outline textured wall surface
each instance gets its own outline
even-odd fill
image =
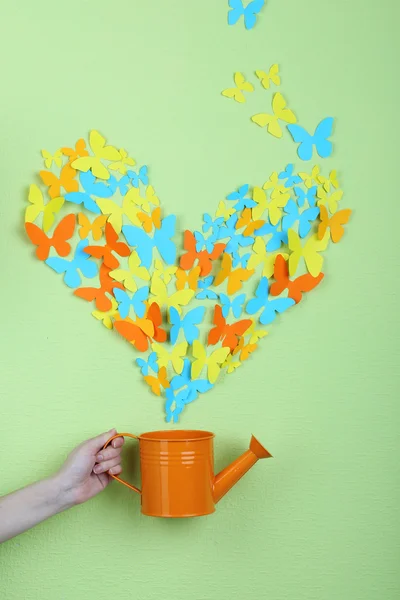
[[[281,600],[393,600],[398,597],[399,484],[396,474],[399,450],[398,365],[398,257],[394,250],[399,211],[395,126],[398,106],[395,42],[398,2],[269,0],[254,31],[226,26],[227,2],[214,0],[92,1],[22,1],[19,10],[2,3],[1,59],[0,330],[0,495],[52,472],[76,442],[111,427],[137,432],[164,427],[161,403],[144,389],[127,346],[92,319],[85,304],[72,297],[54,274],[35,260],[21,228],[27,185],[40,165],[39,150],[72,143],[91,128],[98,128],[114,143],[128,148],[139,163],[148,163],[164,208],[179,214],[179,227],[198,226],[202,213],[215,211],[216,203],[240,183],[262,184],[272,171],[298,159],[289,135],[278,142],[249,122],[248,116],[269,107],[270,94],[258,93],[243,107],[219,96],[236,70],[250,72],[280,62],[284,92],[307,128],[329,114],[336,117],[334,157],[325,164],[339,169],[347,203],[355,212],[343,242],[327,252],[325,282],[297,308],[284,316],[244,368],[192,406],[185,413],[179,426],[215,430],[217,469],[246,448],[251,431],[260,437],[276,458],[258,464],[220,504],[214,516],[195,520],[159,520],[140,516],[137,496],[116,484],[88,504],[64,513],[0,547],[0,596],[2,600],[102,600],[108,598],[223,600],[241,598]],[[110,371],[118,378],[117,386],[109,381]]]

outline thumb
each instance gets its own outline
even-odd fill
[[[110,430],[88,440],[85,445],[90,452],[96,453],[101,450],[110,437],[114,436],[117,432],[115,428]]]

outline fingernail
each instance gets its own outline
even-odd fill
[[[96,465],[94,468],[94,472],[97,473],[99,473],[101,471],[101,467],[100,465]]]
[[[102,454],[98,454],[96,458],[97,461],[100,462],[103,460],[103,456]]]

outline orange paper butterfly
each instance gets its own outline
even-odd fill
[[[328,212],[325,206],[321,204],[320,209],[320,216],[321,222],[318,228],[318,239],[322,240],[324,238],[327,228],[330,228],[330,235],[333,242],[336,243],[342,238],[345,231],[343,225],[348,222],[351,214],[351,209],[344,209],[335,213],[329,218]]]
[[[129,318],[124,319],[117,319],[114,323],[114,328],[140,352],[145,352],[148,348],[149,342],[148,340],[154,335],[154,328],[151,320],[138,318],[134,321]]]
[[[199,252],[196,251],[196,241],[194,235],[191,231],[187,230],[184,233],[184,248],[188,252],[180,257],[180,267],[186,271],[190,270],[197,259],[200,267],[200,276],[206,276],[211,272],[212,266],[212,262],[221,256],[225,248],[226,244],[220,243],[215,244],[212,253],[208,253],[205,249]]]
[[[198,286],[198,281],[200,273],[201,267],[197,266],[191,270],[192,271],[187,272],[180,268],[177,269],[176,274],[177,281],[176,282],[176,286],[177,290],[181,290],[185,288],[187,283],[190,290],[196,291]]]
[[[152,302],[149,306],[146,312],[145,318],[151,321],[153,325],[154,331],[152,335],[152,339],[158,342],[165,342],[167,339],[167,332],[161,328],[162,322],[162,318],[161,311],[159,306],[156,302]]]
[[[226,279],[228,279],[227,292],[229,294],[234,294],[241,289],[243,282],[248,280],[254,272],[254,270],[248,270],[240,267],[232,271],[232,256],[225,253],[222,258],[222,262],[221,269],[216,276],[214,282],[214,286],[218,286]]]
[[[228,325],[222,314],[222,309],[220,305],[215,305],[213,322],[216,326],[210,330],[207,341],[208,345],[215,345],[218,341],[222,340],[222,347],[229,347],[232,352],[235,349],[244,333],[250,328],[253,323],[251,319],[244,319]]]
[[[114,288],[124,289],[124,286],[120,283],[112,279],[109,275],[111,269],[102,264],[100,267],[99,275],[100,283],[100,288],[90,287],[85,287],[79,288],[74,291],[74,295],[82,298],[88,301],[96,300],[96,309],[102,312],[108,312],[112,307],[112,303],[110,299],[106,294],[111,294]]]
[[[273,296],[279,296],[286,288],[288,291],[288,297],[292,299],[297,303],[301,302],[303,292],[307,292],[315,288],[323,278],[325,274],[321,273],[316,277],[314,277],[308,273],[298,277],[294,280],[290,280],[289,276],[288,265],[282,255],[278,255],[275,262],[274,269],[274,277],[276,281],[270,286],[270,294]]]
[[[265,224],[265,220],[258,220],[252,221],[252,208],[245,208],[242,212],[241,216],[238,220],[236,224],[236,229],[240,229],[243,227],[247,227],[243,232],[243,236],[249,236],[253,235],[255,231],[259,229]]]
[[[78,182],[75,178],[77,172],[68,163],[61,169],[59,178],[53,173],[49,171],[40,171],[39,174],[44,184],[49,187],[48,192],[51,198],[55,198],[61,196],[61,188],[64,188],[66,192],[76,192],[79,190],[79,186]]]
[[[106,244],[103,246],[87,246],[84,250],[86,253],[97,258],[103,258],[104,265],[112,270],[117,269],[120,263],[116,257],[111,253],[114,252],[120,256],[125,257],[130,256],[130,250],[126,243],[118,241],[118,236],[111,224],[108,221],[105,226],[105,232]]]
[[[79,157],[89,156],[88,152],[86,149],[86,141],[82,138],[77,141],[75,145],[75,149],[66,147],[61,148],[62,153],[69,158],[69,163],[71,163]]]
[[[79,233],[80,238],[84,239],[91,233],[94,240],[99,241],[103,233],[103,227],[105,226],[108,216],[106,215],[101,215],[95,218],[93,222],[91,223],[88,217],[83,213],[78,213],[78,222],[80,226]]]
[[[138,212],[136,216],[142,224],[144,230],[148,233],[152,232],[153,226],[157,229],[161,229],[161,207],[156,207],[153,212],[149,215],[144,212]]]
[[[69,214],[62,219],[56,227],[52,236],[48,237],[38,226],[33,223],[27,222],[25,224],[26,231],[33,244],[37,246],[36,253],[37,257],[41,260],[45,260],[49,257],[50,248],[53,246],[59,256],[64,257],[68,255],[71,249],[71,245],[67,242],[73,235],[76,222],[76,218],[74,214]]]
[[[144,376],[144,379],[151,389],[157,396],[161,396],[161,387],[166,388],[170,388],[170,383],[167,378],[167,373],[165,365],[164,367],[160,367],[158,372],[156,376],[148,375]]]

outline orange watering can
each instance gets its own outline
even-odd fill
[[[189,430],[147,432],[138,436],[128,433],[119,433],[109,439],[104,448],[116,437],[125,436],[139,440],[142,486],[141,490],[112,474],[113,478],[141,495],[141,510],[144,515],[159,517],[191,517],[212,514],[215,510],[215,505],[248,470],[261,458],[267,458],[272,456],[253,435],[251,439],[249,449],[218,474],[214,476],[213,442],[214,434],[207,431]]]

